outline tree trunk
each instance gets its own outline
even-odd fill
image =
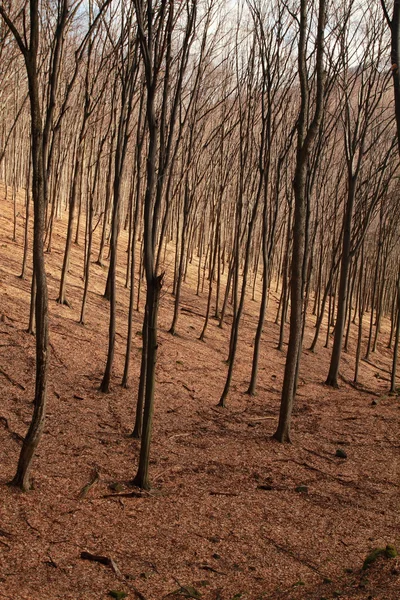
[[[296,375],[299,367],[301,348],[303,324],[303,279],[305,248],[307,207],[306,202],[306,184],[307,164],[311,146],[317,134],[322,117],[324,89],[324,70],[323,63],[324,41],[325,15],[326,11],[325,0],[319,0],[318,25],[316,43],[316,74],[317,84],[315,112],[311,123],[307,127],[307,111],[309,96],[308,80],[306,58],[307,34],[307,0],[301,0],[300,11],[300,30],[298,56],[298,60],[301,95],[301,105],[297,127],[298,133],[296,167],[293,185],[295,198],[291,282],[291,308],[289,341],[285,369],[278,426],[274,436],[280,442],[291,442],[290,431],[291,417],[295,391]]]
[[[48,365],[48,296],[44,254],[45,200],[43,180],[44,176],[42,119],[40,105],[37,57],[39,42],[39,9],[37,0],[31,0],[30,47],[25,56],[28,79],[31,114],[32,172],[32,195],[34,207],[34,228],[33,251],[34,269],[36,277],[36,298],[35,307],[36,329],[36,373],[34,407],[32,419],[21,449],[16,473],[11,483],[25,491],[31,488],[30,472],[34,455],[41,438],[45,422],[47,393]]]
[[[346,304],[348,289],[348,277],[350,268],[351,228],[352,221],[356,182],[353,174],[349,169],[349,188],[343,223],[343,239],[341,265],[339,288],[337,303],[337,314],[335,327],[334,340],[330,366],[326,384],[332,387],[338,388],[338,377],[342,346],[346,314]]]

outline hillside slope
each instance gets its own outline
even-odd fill
[[[129,437],[133,424],[141,341],[140,336],[142,312],[136,313],[130,388],[120,388],[124,360],[128,293],[124,286],[125,231],[121,236],[116,360],[111,394],[98,392],[107,349],[108,303],[102,298],[107,270],[94,264],[85,327],[78,324],[82,291],[82,248],[74,246],[68,286],[71,308],[56,304],[66,223],[57,222],[52,254],[46,256],[49,281],[51,359],[47,424],[33,469],[34,489],[27,495],[7,486],[15,471],[21,439],[30,420],[34,381],[34,339],[27,332],[31,280],[18,278],[22,259],[23,219],[20,215],[16,243],[12,243],[12,205],[2,200],[0,207],[0,558],[0,598],[24,600],[97,600],[109,597],[110,590],[125,590],[129,598],[198,597],[213,600],[284,598],[290,599],[345,598],[396,600],[400,595],[398,559],[378,561],[365,576],[360,570],[367,552],[390,543],[400,545],[399,398],[386,395],[390,356],[382,344],[373,364],[361,363],[362,392],[344,383],[338,391],[324,387],[331,351],[320,346],[316,354],[304,353],[293,427],[294,444],[282,446],[270,438],[276,427],[285,356],[277,350],[276,300],[272,294],[263,342],[258,393],[253,399],[245,395],[251,364],[251,345],[256,325],[258,302],[247,301],[233,388],[226,409],[215,408],[225,380],[228,326],[221,330],[212,320],[205,343],[199,341],[207,295],[196,297],[194,291],[195,269],[184,286],[178,336],[168,335],[172,309],[170,259],[161,306],[159,355],[151,471],[154,491],[141,495],[127,485],[136,470],[138,442]],[[81,559],[82,552],[111,557],[117,568]],[[353,359],[351,354],[343,356],[343,377],[351,380]],[[96,470],[100,478],[83,499],[78,496]],[[336,449],[345,449],[347,460],[335,457]],[[314,332],[307,328],[305,348]],[[295,491],[298,486],[307,486],[307,491]]]

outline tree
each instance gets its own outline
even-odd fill
[[[291,442],[290,431],[292,409],[295,392],[296,379],[300,358],[302,341],[303,321],[303,294],[304,290],[303,273],[305,250],[306,222],[306,178],[308,157],[322,118],[324,90],[324,65],[323,61],[326,13],[326,0],[319,0],[317,32],[315,44],[316,50],[315,68],[316,78],[316,92],[314,113],[310,123],[307,118],[310,97],[309,80],[307,64],[307,32],[308,28],[307,5],[306,0],[301,0],[300,5],[298,59],[298,66],[300,83],[301,103],[297,125],[297,150],[295,176],[293,182],[294,195],[295,199],[293,232],[293,247],[291,269],[291,298],[290,331],[286,361],[278,427],[274,437],[281,442]]]
[[[29,12],[26,4],[15,18],[7,12],[3,4],[0,4],[0,14],[11,31],[24,58],[28,80],[31,122],[32,166],[32,195],[34,207],[34,226],[33,257],[36,286],[35,317],[36,321],[36,374],[34,406],[32,420],[22,446],[16,473],[11,483],[26,492],[31,486],[30,472],[35,451],[40,441],[45,421],[47,394],[48,364],[49,355],[48,346],[48,297],[44,255],[44,234],[46,199],[45,195],[44,146],[45,142],[39,88],[39,66],[38,53],[40,41],[40,25],[39,0],[29,0]],[[64,15],[68,4],[63,1],[59,5],[60,10],[59,15]],[[57,82],[57,72],[53,72],[52,92]],[[20,33],[18,20],[23,22],[23,34]],[[55,34],[62,37],[64,29],[60,28]],[[28,41],[26,27],[29,22],[29,39]]]
[[[150,448],[154,407],[155,371],[157,356],[157,324],[160,295],[164,274],[156,272],[156,254],[157,232],[166,167],[169,159],[179,100],[190,46],[192,42],[197,10],[197,0],[188,1],[187,4],[177,5],[174,0],[153,3],[153,0],[134,0],[141,54],[144,67],[147,99],[146,110],[146,122],[148,138],[146,180],[146,189],[144,201],[144,264],[146,283],[145,331],[142,337],[147,341],[143,353],[141,374],[145,377],[144,390],[144,406],[143,425],[138,470],[133,483],[144,489],[150,489],[149,466]],[[169,75],[173,61],[173,31],[180,20],[186,11],[186,17],[176,85],[174,91],[176,101],[172,103],[172,109],[167,122],[170,89]],[[162,71],[165,67],[159,120],[157,116],[157,93]],[[157,171],[157,150],[158,154],[158,174]]]

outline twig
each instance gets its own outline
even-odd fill
[[[169,437],[168,439],[170,440],[174,438],[180,437],[184,437],[192,435],[192,433],[190,432],[188,433],[181,433],[175,434]]]
[[[26,515],[27,514],[22,514],[23,518],[27,524],[32,530],[37,532],[40,537],[42,535],[39,529],[32,525],[29,521]]]
[[[204,318],[204,314],[202,314],[188,307],[183,306],[182,305],[180,309],[182,312],[186,312],[200,317]]]
[[[53,559],[49,553],[48,555],[48,561],[46,561],[46,564],[55,568],[58,568],[58,566],[56,562]]]
[[[27,389],[21,384],[15,380],[2,369],[0,367],[0,374],[2,374],[10,383],[24,391]]]
[[[65,363],[60,357],[58,353],[55,349],[54,344],[51,342],[49,342],[52,352],[53,355],[56,359],[63,367],[67,368],[66,364]]]
[[[191,388],[186,384],[182,382],[182,386],[191,394],[194,394],[195,390],[192,388]],[[191,396],[192,398],[194,397],[192,396]]]
[[[336,462],[334,459],[327,456],[325,456],[311,449],[304,447],[302,449],[318,457],[323,459],[334,463]]]
[[[209,492],[210,495],[215,496],[219,495],[222,496],[239,496],[239,493],[220,491],[215,491],[213,490]]]
[[[0,348],[7,347],[22,347],[22,345],[17,343],[11,343],[9,344],[0,344]]]
[[[97,555],[84,551],[82,551],[80,557],[84,560],[88,560],[93,562],[97,562],[106,566],[110,566],[114,572],[118,577],[122,577],[122,574],[115,562],[111,557],[101,555]]]
[[[99,563],[111,567],[117,577],[124,581],[125,585],[131,589],[140,600],[146,600],[145,596],[134,586],[129,582],[121,572],[116,563],[111,557],[100,555],[93,554],[82,550],[80,557],[81,559]]]
[[[135,491],[113,494],[106,494],[101,497],[106,498],[120,498],[122,497],[129,498],[154,497],[158,495],[146,490],[141,490],[139,491]]]
[[[145,596],[136,588],[133,585],[129,584],[128,585],[136,595],[139,599],[140,600],[146,600]]]
[[[204,565],[200,565],[200,569],[208,571],[213,572],[220,575],[227,575],[227,573],[223,572],[220,571],[206,564]]]
[[[274,540],[268,536],[264,536],[264,540],[265,539],[275,546],[276,549],[288,555],[295,560],[300,563],[304,565],[322,577],[323,577],[318,567],[296,555],[294,551],[279,544]]]
[[[13,431],[9,426],[8,419],[2,416],[0,418],[0,422],[3,423],[4,426],[6,430],[10,433],[13,438],[14,439],[19,442],[23,442],[24,438],[19,434],[18,433]]]
[[[0,529],[0,536],[10,538],[12,538],[12,534],[2,529]]]
[[[179,587],[179,589],[173,591],[163,596],[163,598],[167,598],[171,596],[175,596],[178,595],[183,596],[187,598],[192,598],[196,600],[200,597],[199,593],[191,586],[187,586],[181,585],[181,584],[177,578],[173,576],[174,581],[176,582]]]

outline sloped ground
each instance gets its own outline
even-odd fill
[[[372,364],[361,364],[362,393],[344,383],[338,391],[324,387],[331,352],[320,345],[316,354],[304,353],[293,425],[293,446],[280,445],[270,438],[276,427],[285,356],[276,350],[278,327],[274,324],[277,302],[272,294],[265,330],[257,397],[244,395],[250,374],[252,346],[259,302],[247,301],[232,392],[226,410],[215,407],[224,384],[229,327],[220,330],[211,319],[206,344],[198,340],[206,304],[206,292],[196,298],[194,265],[184,286],[177,336],[167,334],[172,313],[172,261],[169,257],[160,314],[160,342],[151,471],[155,490],[140,497],[127,484],[136,472],[138,442],[129,437],[132,428],[140,357],[142,312],[135,313],[130,388],[120,388],[125,349],[128,291],[124,287],[126,233],[121,234],[118,298],[118,337],[112,392],[106,396],[98,391],[107,351],[108,303],[102,298],[107,270],[93,264],[85,327],[78,324],[82,291],[82,247],[74,246],[67,291],[72,309],[56,304],[66,222],[57,222],[52,254],[47,256],[51,329],[51,361],[47,426],[33,467],[34,491],[24,495],[6,485],[15,471],[21,441],[31,417],[34,380],[34,338],[26,333],[29,309],[30,281],[18,278],[22,258],[23,218],[19,216],[17,243],[12,243],[12,205],[2,201],[0,213],[0,543],[0,598],[35,600],[98,600],[109,597],[110,589],[128,592],[128,598],[199,597],[207,600],[347,598],[393,600],[400,598],[399,559],[380,559],[365,572],[360,571],[366,554],[373,548],[400,543],[399,442],[400,399],[387,395],[390,357],[384,332]],[[80,558],[83,551],[112,558],[116,568]],[[97,468],[101,477],[83,500],[78,495]],[[343,358],[343,377],[352,380],[353,352]],[[346,450],[347,460],[335,457],[336,449]],[[309,344],[314,330],[308,328],[305,347]],[[123,485],[116,491],[110,488],[115,481]],[[306,486],[308,491],[296,492],[298,486]]]

